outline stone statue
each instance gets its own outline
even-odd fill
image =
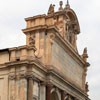
[[[89,90],[88,86],[88,82],[86,82],[85,87],[86,92],[90,91]]]
[[[54,7],[55,5],[50,4],[49,11],[48,9],[48,14],[53,14],[54,12]]]

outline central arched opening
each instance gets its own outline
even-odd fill
[[[49,100],[59,100],[57,93],[55,91],[51,93],[51,99]]]

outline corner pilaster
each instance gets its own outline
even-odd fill
[[[27,87],[28,91],[27,94],[28,92],[28,100],[32,100],[33,96],[32,92],[33,94],[33,80],[30,76],[28,79],[28,89]]]

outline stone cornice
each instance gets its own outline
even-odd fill
[[[53,25],[49,26],[45,25],[41,25],[39,26],[32,27],[30,28],[22,29],[22,31],[26,34],[29,32],[37,31],[44,30],[46,31],[51,30],[51,31],[54,30],[55,32],[59,32],[57,27]]]
[[[46,17],[46,14],[41,14],[43,15],[38,15],[31,17],[25,18],[25,21],[33,20],[37,18],[41,18]]]
[[[25,34],[32,31],[42,30],[46,30],[48,26],[46,25],[38,25],[40,26],[29,27],[31,28],[22,29],[23,33],[25,33]]]
[[[24,45],[22,46],[11,48],[9,48],[9,51],[12,51],[24,49],[29,49],[27,50],[32,49],[36,50],[36,48],[32,46]]]
[[[25,60],[17,61],[12,61],[4,64],[5,66],[1,68],[10,67],[14,67],[18,65],[18,66],[27,65],[25,66],[33,65],[37,66],[39,69],[45,72],[47,72],[47,70],[44,64],[43,64],[36,58],[33,60],[27,60],[29,59]]]

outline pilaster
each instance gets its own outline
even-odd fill
[[[46,84],[45,83],[41,83],[40,86],[40,100],[46,100]]]
[[[15,85],[16,87],[15,80],[15,75],[13,74],[11,75],[9,75],[9,100],[15,100],[15,94],[16,96],[15,92],[16,88]]]
[[[28,100],[32,100],[33,98],[33,81],[32,77],[30,77],[26,80],[28,80],[28,89],[27,87],[28,91],[27,89],[27,96],[28,94],[27,98]]]

